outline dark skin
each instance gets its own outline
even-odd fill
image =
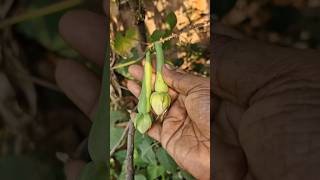
[[[211,105],[213,109],[211,115],[213,123],[214,147],[215,158],[214,166],[216,179],[229,180],[262,180],[279,179],[283,180],[308,179],[320,179],[320,155],[319,151],[320,125],[320,53],[312,50],[299,50],[269,45],[259,42],[222,35],[224,31],[212,34],[212,50],[213,56],[211,72],[212,83],[211,94]],[[103,50],[104,42],[103,18],[92,13],[74,12],[67,15],[62,19],[60,29],[65,39],[77,50],[93,62],[102,65],[104,54]],[[100,79],[80,65],[72,61],[62,61],[58,63],[56,75],[58,84],[64,91],[87,115],[93,117],[100,91]],[[195,173],[176,156],[170,148],[168,143],[162,143],[181,166],[200,178],[207,179],[200,175],[209,174],[207,169],[197,169]],[[177,123],[183,124],[189,120],[193,126],[199,126],[188,113],[187,109],[181,108],[182,118],[178,119]],[[72,169],[80,163],[72,161],[65,167],[70,180],[79,172]],[[163,128],[156,128],[157,124],[147,133],[162,142],[162,136]],[[140,66],[133,67],[129,70],[137,79],[141,78],[142,71]],[[129,81],[128,86],[135,96],[139,94],[139,85]],[[172,88],[171,95],[185,96],[182,91],[177,90],[180,86],[175,87],[166,79]],[[177,72],[164,70],[164,74],[173,80]],[[178,98],[174,101],[181,107],[186,107],[186,100],[182,101]],[[202,89],[209,89],[207,85],[202,84]],[[178,73],[177,77],[185,77]],[[200,103],[208,102],[203,99]],[[191,81],[190,85],[198,81]]]
[[[312,50],[299,50],[269,45],[255,41],[232,38],[221,35],[216,32],[213,36],[212,50],[215,64],[213,65],[212,72],[213,83],[212,90],[217,98],[213,102],[215,107],[214,116],[214,134],[216,138],[215,150],[216,154],[216,178],[224,180],[235,180],[239,179],[250,180],[256,179],[261,180],[279,179],[284,180],[313,179],[320,179],[320,174],[319,170],[320,164],[319,142],[320,132],[320,52]]]

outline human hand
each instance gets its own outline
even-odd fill
[[[174,156],[178,163],[194,175],[202,179],[209,179],[210,173],[210,157],[209,153],[210,143],[208,139],[210,136],[209,109],[210,105],[209,92],[209,81],[208,79],[176,73],[169,71],[166,74],[173,79],[167,79],[170,86],[176,86],[176,90],[181,91],[181,94],[170,90],[170,94],[174,96],[173,108],[168,115],[172,114],[165,120],[162,129],[160,125],[155,125],[151,135],[165,144],[170,154]],[[60,23],[60,31],[65,40],[76,50],[94,63],[102,67],[105,54],[105,41],[106,37],[105,30],[104,17],[85,11],[74,11],[66,14],[62,19]],[[73,61],[61,61],[57,63],[56,72],[56,79],[59,86],[70,99],[89,117],[93,117],[100,93],[100,79],[85,67]],[[66,173],[69,180],[73,180],[80,171],[79,170],[85,163],[77,161],[71,161],[66,166]],[[142,72],[139,66],[131,66],[130,71],[137,79],[141,78]],[[134,87],[134,82],[127,84],[135,94],[139,93],[139,86]],[[190,80],[198,82],[189,84],[184,83],[180,83],[178,77],[183,77],[180,82],[190,82],[184,80]],[[195,145],[196,143],[200,143],[200,146],[188,152],[186,150]],[[188,115],[185,108],[190,108],[191,116]],[[187,153],[189,158],[182,159]],[[191,133],[191,137],[186,137],[187,133]],[[199,84],[192,90],[192,85]],[[182,143],[186,143],[183,149]],[[197,109],[200,111],[191,112]],[[174,85],[174,81],[179,84]],[[188,102],[192,100],[193,104]],[[197,140],[195,135],[199,136]],[[190,92],[186,92],[189,88]],[[195,123],[193,118],[197,120]],[[172,127],[176,129],[166,128]],[[194,132],[192,128],[196,128]],[[199,90],[199,92],[194,91]]]
[[[213,130],[214,141],[213,148],[215,156],[215,178],[221,180],[237,180],[241,179],[250,180],[256,179],[263,180],[277,179],[286,180],[311,179],[319,179],[320,155],[319,150],[320,124],[319,126],[320,108],[320,53],[312,50],[300,50],[268,45],[255,41],[235,39],[222,35],[214,34],[212,43],[213,61],[211,76],[213,82],[211,90],[217,99],[214,100],[215,106]]]
[[[210,179],[210,81],[208,78],[200,77],[186,73],[182,73],[170,70],[164,66],[163,71],[163,78],[170,88],[169,93],[172,100],[172,104],[164,117],[163,121],[158,120],[154,122],[151,129],[146,133],[156,140],[160,142],[177,163],[181,167],[198,179]],[[141,81],[143,78],[143,70],[142,66],[136,65],[129,66],[129,73],[136,79]],[[137,97],[139,97],[141,87],[134,81],[128,81],[128,89]],[[155,77],[153,73],[153,84]]]
[[[102,68],[104,61],[107,35],[105,30],[108,26],[105,22],[105,16],[86,11],[76,11],[71,11],[64,15],[60,21],[59,28],[60,32],[63,37],[70,45],[72,47],[89,60]],[[57,83],[61,89],[90,119],[94,116],[100,94],[101,82],[100,78],[93,73],[86,67],[73,60],[64,60],[57,63],[55,75]],[[76,180],[85,164],[85,162],[78,160],[69,160],[65,166],[65,172],[67,180]]]

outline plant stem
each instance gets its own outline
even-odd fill
[[[122,143],[126,141],[125,140],[127,136],[129,129],[129,122],[126,127],[121,136],[121,137],[117,143],[112,149],[110,152],[110,157],[112,157],[117,150],[123,145],[125,145]]]
[[[162,68],[164,63],[164,56],[162,48],[162,44],[159,42],[155,42],[155,47],[157,60],[156,71],[157,73],[161,73],[162,72]]]
[[[164,55],[162,47],[162,43],[157,41],[157,42],[154,43],[156,54],[157,59],[156,72],[155,89],[156,92],[168,92],[168,87],[164,80],[163,81],[162,70],[164,63]]]
[[[134,180],[134,170],[133,161],[134,143],[134,133],[135,129],[133,125],[132,121],[129,121],[129,127],[127,143],[127,148],[126,165],[126,180]]]

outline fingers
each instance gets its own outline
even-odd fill
[[[138,65],[131,65],[128,70],[130,74],[134,77],[134,79],[141,81],[143,80],[144,70],[142,66]],[[152,81],[152,86],[154,86],[155,80],[155,76],[153,72]]]
[[[300,50],[294,50],[287,48],[279,47],[265,44],[254,41],[244,40],[238,40],[232,39],[226,36],[220,36],[214,33],[212,43],[213,61],[211,71],[211,77],[213,78],[212,89],[213,93],[224,99],[227,99],[237,104],[241,104],[243,106],[247,106],[251,103],[266,96],[277,93],[280,87],[284,87],[291,80],[301,80],[320,81],[319,74],[316,69],[320,68],[319,60],[320,55],[312,51]]]
[[[210,80],[207,78],[197,76],[187,73],[181,73],[173,70],[169,70],[168,66],[166,65],[165,65],[162,72],[163,72],[163,76],[165,81],[170,87],[176,91],[185,95],[186,95],[193,92],[193,91],[197,91],[198,88],[210,88]]]
[[[143,67],[139,65],[131,65],[128,70],[130,74],[134,77],[134,79],[141,81],[142,81],[143,77]]]
[[[248,171],[245,154],[242,148],[238,138],[239,137],[237,127],[239,127],[239,122],[245,111],[245,109],[233,104],[229,102],[221,102],[218,112],[215,114],[213,114],[215,121],[213,121],[212,130],[215,141],[213,145],[215,148],[216,157],[215,160],[216,178],[219,179],[235,179],[233,180],[241,179],[245,176]]]
[[[83,168],[85,167],[86,163],[84,161],[78,160],[72,160],[68,162],[65,165],[64,169],[66,177],[67,180],[77,180],[79,176],[80,175]]]
[[[213,33],[227,36],[237,39],[243,39],[245,38],[243,34],[233,28],[228,27],[220,23],[215,23],[215,25],[213,27]]]
[[[100,79],[96,76],[85,67],[84,66],[73,61],[69,61],[65,60],[66,61],[60,61],[57,63],[55,75],[56,79],[58,85],[73,102],[89,117],[93,117],[93,114],[97,105],[98,98],[100,93]]]
[[[127,86],[127,87],[132,94],[136,97],[138,98],[140,94],[141,88],[135,81],[129,80],[128,79]]]
[[[131,65],[129,68],[129,72],[134,78],[140,81],[144,80],[143,79],[143,67],[139,65]],[[141,87],[134,81],[129,80],[127,84],[128,89],[132,92],[134,96],[139,97]],[[169,88],[169,92],[168,92],[172,99],[173,100],[175,100],[177,96],[177,94],[174,90],[170,89]],[[155,75],[153,73],[152,80],[152,87],[154,88],[155,79]]]
[[[60,32],[65,40],[76,50],[91,61],[96,64],[102,66],[104,61],[107,36],[106,30],[107,26],[105,23],[105,17],[96,14],[88,11],[82,11],[78,10],[76,11],[72,11],[65,14],[61,19],[59,24],[59,28]]]

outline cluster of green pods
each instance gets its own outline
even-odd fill
[[[154,92],[152,92],[152,64],[151,55],[150,51],[147,51],[146,56],[146,60],[144,66],[144,74],[138,105],[137,104],[138,113],[134,120],[134,126],[139,132],[143,134],[150,129],[153,121],[151,113],[151,107],[155,114],[159,116],[166,112],[169,107],[171,103],[171,98],[168,92],[169,89],[163,78],[162,73],[162,68],[164,64],[164,55],[161,42],[155,42],[154,45],[157,61],[156,68],[156,72],[155,85]]]

